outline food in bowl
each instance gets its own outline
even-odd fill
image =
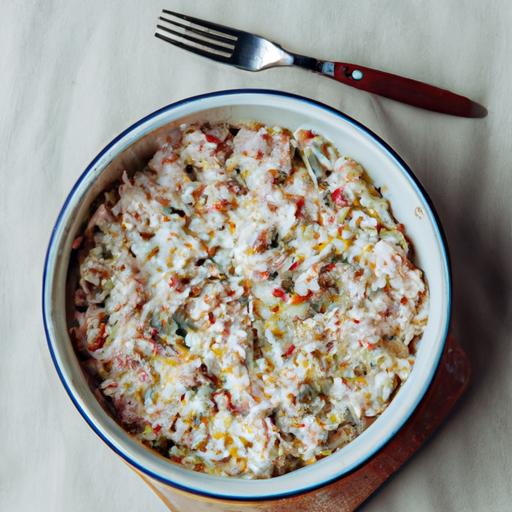
[[[75,325],[72,329],[75,346],[119,422],[136,437],[169,458],[189,468],[216,475],[263,478],[281,475],[326,457],[353,440],[382,413],[413,368],[417,343],[428,320],[428,290],[421,271],[412,262],[411,248],[402,226],[394,219],[388,204],[358,163],[345,156],[320,135],[304,129],[295,132],[256,123],[236,125],[220,124],[185,124],[171,134],[145,168],[106,192],[74,246],[78,251],[80,278],[75,294]]]

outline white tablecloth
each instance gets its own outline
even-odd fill
[[[489,2],[432,0],[284,1],[153,1],[47,0],[43,2],[3,0],[0,10],[0,230],[0,431],[0,511],[91,511],[164,510],[164,506],[118,458],[97,438],[75,410],[57,378],[45,343],[40,312],[40,293],[43,258],[52,225],[64,199],[83,168],[108,141],[138,118],[172,101],[198,93],[228,88],[257,87],[280,89],[319,99],[362,121],[397,149],[422,181],[436,205],[446,231],[453,260],[454,285],[454,332],[473,359],[474,377],[470,391],[434,438],[382,489],[362,508],[368,511],[415,511],[510,510],[512,445],[511,438],[512,363],[510,293],[511,286],[512,94],[512,3],[507,0]],[[206,61],[160,42],[152,36],[156,17],[163,6],[259,32],[298,52],[372,66],[436,84],[470,96],[488,106],[489,116],[483,120],[466,120],[425,112],[360,92],[298,69],[276,69],[254,75]]]

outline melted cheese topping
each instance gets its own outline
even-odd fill
[[[108,192],[75,246],[80,246],[80,284],[75,294],[76,325],[73,329],[77,349],[86,356],[86,366],[113,407],[120,422],[137,437],[171,459],[193,469],[213,474],[260,478],[282,474],[325,457],[354,439],[384,410],[401,383],[408,377],[414,362],[415,344],[427,321],[428,297],[423,275],[408,258],[409,248],[402,226],[394,220],[388,203],[369,181],[360,165],[339,152],[321,136],[303,130],[293,134],[284,129],[255,124],[236,126],[219,125],[181,126],[162,146],[145,169],[131,177],[124,175],[120,187]]]

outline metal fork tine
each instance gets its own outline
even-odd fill
[[[240,30],[234,29],[230,27],[196,18],[188,15],[184,15],[170,10],[163,9],[163,12],[179,18],[196,24],[204,28],[209,28],[217,31],[229,36],[236,37],[246,32]]]
[[[184,29],[187,31],[209,38],[217,41],[226,43],[232,45],[236,43],[236,39],[232,39],[218,35],[214,33],[201,30],[190,25],[186,25],[176,21],[162,17],[159,17],[159,19],[166,22],[174,25]]]
[[[223,52],[229,54],[231,54],[233,50],[233,47],[220,46],[204,39],[200,39],[174,30],[158,24],[157,28],[179,37],[195,43],[212,49],[216,51]]]
[[[163,40],[171,44],[183,49],[207,58],[217,61],[225,63],[230,63],[230,58],[225,56],[209,52],[193,46],[182,43],[166,36],[157,32],[153,35],[158,38]]]

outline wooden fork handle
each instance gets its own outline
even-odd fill
[[[322,74],[347,85],[421,108],[452,115],[473,118],[478,118],[487,116],[487,110],[482,106],[468,98],[434,86],[421,82],[389,73],[353,64],[340,62],[322,62],[318,69]]]

